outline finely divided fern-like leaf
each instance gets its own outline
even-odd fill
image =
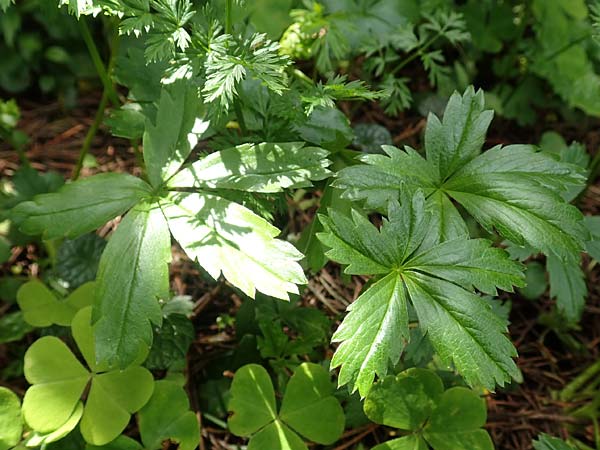
[[[475,293],[475,289],[492,294],[499,288],[512,291],[512,285],[523,286],[523,277],[521,265],[511,261],[503,250],[491,247],[490,241],[462,239],[440,243],[429,238],[430,216],[426,209],[426,200],[422,190],[411,195],[407,189],[401,188],[402,205],[393,199],[390,203],[387,216],[379,230],[355,210],[350,218],[331,210],[328,217],[320,216],[325,231],[317,236],[330,249],[326,254],[331,259],[346,265],[346,273],[384,276],[365,291],[349,308],[349,313],[332,339],[341,343],[332,361],[332,367],[341,366],[339,384],[349,384],[365,396],[375,376],[384,377],[389,366],[397,362],[408,339],[408,303],[415,308],[421,327],[428,332],[429,340],[445,362],[453,364],[469,384],[485,386],[490,389],[520,376],[513,359],[517,353],[506,336],[506,324],[493,313],[489,304]]]
[[[287,56],[279,54],[279,45],[268,40],[264,34],[256,34],[243,42],[239,42],[229,35],[224,34],[210,40],[205,67],[206,75],[206,80],[202,91],[206,102],[216,102],[227,112],[237,94],[238,85],[242,80],[251,75],[259,80],[270,90],[280,95],[287,88],[288,82],[285,69],[291,62]]]

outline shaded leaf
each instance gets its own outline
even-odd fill
[[[200,432],[197,418],[195,414],[189,410],[189,402],[185,391],[176,383],[166,380],[156,381],[154,392],[148,403],[138,412],[138,419],[142,441],[146,449],[160,449],[164,440],[168,439],[172,442],[177,442],[180,450],[194,450],[200,440]]]
[[[43,235],[44,239],[53,239],[63,237],[75,238],[80,235],[94,230],[103,225],[109,220],[123,213],[150,194],[149,186],[140,179],[124,173],[103,173],[68,184],[55,193],[36,196],[33,201],[23,202],[12,210],[12,216],[22,231],[28,234]]]
[[[329,152],[317,147],[304,147],[304,143],[262,143],[260,144],[245,144],[213,153],[201,159],[189,167],[178,173],[168,184],[172,187],[219,188],[268,193],[280,192],[284,189],[306,187],[311,186],[311,180],[320,180],[329,176],[331,172],[326,168],[330,163],[326,158]]]

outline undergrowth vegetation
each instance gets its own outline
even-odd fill
[[[595,124],[600,113],[600,4],[581,0],[467,0],[62,0],[56,2],[0,0],[0,90],[17,98],[0,102],[0,136],[16,157],[0,187],[1,342],[12,362],[0,372],[0,450],[16,448],[110,450],[211,448],[261,450],[343,449],[484,450],[496,448],[487,426],[487,399],[527,382],[518,364],[517,344],[509,332],[511,303],[554,299],[543,324],[570,343],[586,311],[586,272],[600,257],[600,220],[581,211],[581,200],[598,175],[600,156],[552,131],[521,142],[509,135],[487,140],[494,118],[514,128],[546,121]],[[28,155],[29,137],[19,129],[19,99],[34,96],[59,99],[68,112],[84,94],[101,90],[97,110],[67,179],[53,171],[38,171]],[[565,405],[566,424],[555,437],[542,433],[530,444],[537,450],[589,449],[599,445],[597,362],[555,394]],[[219,311],[210,344],[228,335],[228,345],[215,354],[190,357],[190,347],[197,342],[206,299],[235,298],[234,311]],[[354,284],[354,292],[334,296],[348,308],[341,315],[322,298],[322,308],[305,300],[306,288],[325,266],[336,268],[341,283]],[[130,173],[97,166],[92,145],[100,128],[128,145],[136,169]],[[193,281],[204,289],[200,300],[175,288],[174,271],[183,264],[193,268]],[[396,139],[410,115],[419,117],[423,132],[417,140]],[[35,268],[17,262],[20,248],[35,252]]]

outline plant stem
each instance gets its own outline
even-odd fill
[[[106,91],[110,100],[114,107],[120,107],[120,100],[110,78],[109,73],[106,69],[98,51],[97,47],[93,39],[88,26],[83,16],[78,22],[80,26],[81,33],[93,63]],[[113,38],[113,44],[117,42],[117,39]],[[114,53],[114,49],[111,49],[111,53]]]
[[[71,178],[74,182],[79,177],[85,158],[89,152],[91,145],[101,123],[104,117],[104,113],[108,102],[108,95],[106,90],[104,89],[101,100],[95,115],[94,121],[87,133],[81,150],[79,156],[76,167],[75,167]]]
[[[572,381],[561,391],[559,396],[562,401],[568,401],[572,400],[575,395],[586,383],[600,372],[600,359],[586,369]]]
[[[233,0],[226,0],[226,16],[225,33],[231,35],[233,30],[232,31],[233,25],[232,20]]]

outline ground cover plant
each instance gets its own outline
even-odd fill
[[[51,13],[41,16],[34,1],[15,4],[0,0],[0,25],[8,58],[0,62],[0,171],[0,449],[245,449],[253,450],[354,449],[401,450],[600,449],[598,359],[600,296],[597,283],[600,231],[597,177],[600,158],[596,101],[600,4],[593,2],[402,0],[65,0],[43,3]]]

